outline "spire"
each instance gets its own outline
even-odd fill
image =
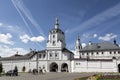
[[[78,34],[77,40],[81,40],[80,39]]]
[[[79,34],[76,41],[76,45],[75,49],[79,51],[81,48],[82,50],[82,47],[80,41]]]
[[[114,37],[114,41],[113,41],[116,46],[119,46],[117,43],[116,39]]]
[[[59,21],[57,17],[56,20],[55,29],[58,29],[59,27],[59,22],[57,21]]]
[[[116,44],[116,39],[114,37],[114,44]]]

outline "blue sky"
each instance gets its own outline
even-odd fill
[[[113,42],[113,39],[116,38],[118,44],[120,44],[120,36],[119,32],[120,28],[120,0],[0,0],[0,51],[0,55],[3,56],[9,56],[14,54],[18,51],[19,54],[25,54],[30,51],[29,50],[30,48],[38,50],[41,50],[46,48],[46,41],[48,37],[49,32],[53,27],[54,29],[55,22],[55,18],[58,17],[59,19],[60,29],[61,29],[65,32],[67,48],[71,50],[73,50],[75,46],[76,37],[79,35],[81,40],[81,43],[84,47],[90,41],[94,42],[92,43],[107,41]]]

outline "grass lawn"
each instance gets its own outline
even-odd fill
[[[78,78],[73,80],[85,80],[89,77],[84,77],[82,78]],[[97,79],[100,80],[120,80],[120,79]]]
[[[120,80],[120,79],[97,79],[100,80]]]

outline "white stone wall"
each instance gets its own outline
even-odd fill
[[[72,72],[118,72],[116,71],[117,67],[115,67],[116,62],[115,64],[114,61],[93,61],[79,60],[73,60],[71,64],[72,66]]]
[[[26,72],[28,72],[30,68],[31,70],[35,68],[36,68],[36,61],[26,60],[13,60],[11,61],[2,61],[3,66],[3,70],[6,72],[10,70],[14,70],[15,66],[17,66],[19,72],[22,72],[22,69],[24,65],[26,69]]]

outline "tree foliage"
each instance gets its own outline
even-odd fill
[[[1,74],[3,70],[3,66],[1,62],[0,64],[0,74]]]

